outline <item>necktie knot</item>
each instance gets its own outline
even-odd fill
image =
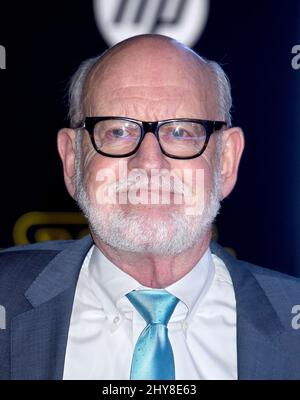
[[[127,294],[127,296],[130,301],[136,309],[148,324],[160,324],[167,325],[176,306],[179,300],[179,299],[174,296],[166,291],[159,289],[155,289],[151,290],[139,290],[133,291]]]

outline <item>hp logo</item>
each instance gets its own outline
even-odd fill
[[[94,0],[94,10],[96,22],[103,37],[109,45],[113,45],[118,42],[132,36],[147,33],[156,33],[166,35],[174,38],[184,43],[189,46],[193,46],[198,40],[204,29],[207,20],[209,8],[209,0],[109,0]]]

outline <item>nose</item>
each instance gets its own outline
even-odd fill
[[[142,142],[139,148],[135,154],[131,158],[128,163],[129,168],[142,168],[148,171],[153,168],[159,169],[164,168],[169,168],[169,162],[166,156],[162,152],[158,140],[155,135],[151,132],[147,132],[144,137]]]

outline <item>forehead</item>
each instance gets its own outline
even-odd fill
[[[203,117],[199,113],[212,115],[216,113],[217,105],[217,99],[214,81],[211,71],[205,64],[187,54],[170,51],[158,51],[154,53],[150,51],[122,51],[110,56],[96,67],[89,76],[85,91],[85,110],[87,114],[91,113],[101,115],[112,115],[112,113],[122,113],[129,116],[138,118],[139,114],[161,114],[158,119],[163,119],[182,116]],[[177,115],[181,113],[185,115]]]

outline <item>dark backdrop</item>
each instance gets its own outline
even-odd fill
[[[231,81],[234,102],[233,121],[244,129],[246,140],[246,148],[241,165],[238,184],[228,199],[224,201],[222,211],[217,221],[219,243],[235,249],[238,257],[262,265],[300,276],[299,219],[300,166],[298,162],[300,125],[300,71],[292,68],[292,47],[300,43],[300,2],[296,0],[283,1],[265,0],[222,1],[212,0],[207,25],[194,49],[204,56],[221,62]],[[99,54],[107,47],[96,26],[91,0],[57,2],[53,1],[36,2],[2,1],[0,7],[0,44],[6,47],[6,70],[0,70],[0,134],[1,146],[0,169],[1,177],[0,248],[14,244],[12,230],[16,221],[22,214],[32,211],[78,211],[64,187],[60,162],[56,150],[56,131],[66,124],[66,86],[70,75],[83,59]]]

